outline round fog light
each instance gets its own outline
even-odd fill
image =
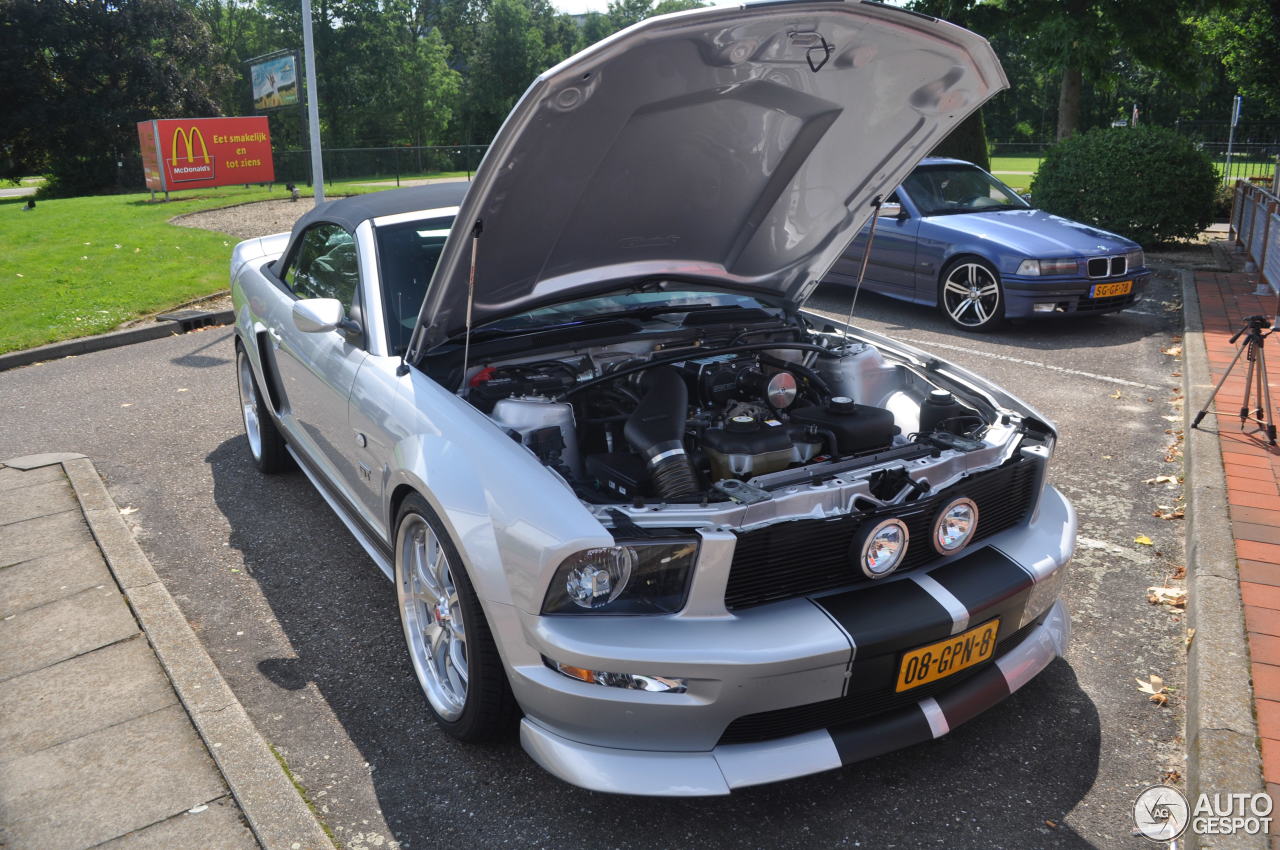
[[[978,522],[978,508],[970,498],[958,498],[946,505],[938,514],[933,526],[933,545],[940,554],[947,555],[957,552],[971,541],[976,530]]]
[[[900,566],[905,556],[909,538],[909,532],[904,522],[895,518],[883,520],[871,528],[863,538],[859,556],[859,563],[863,572],[868,578],[877,579],[882,578],[890,574]]]

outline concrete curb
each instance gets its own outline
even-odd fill
[[[185,333],[198,327],[225,325],[234,322],[234,312],[230,310],[221,311],[170,319],[158,324],[60,342],[25,350],[0,354],[0,371],[11,369],[39,362],[99,351]]]
[[[1187,625],[1195,630],[1187,658],[1187,795],[1193,808],[1200,794],[1265,792],[1254,709],[1249,653],[1239,589],[1239,578],[1226,495],[1225,475],[1216,431],[1191,430],[1189,423],[1213,389],[1193,271],[1183,269],[1182,274],[1184,322],[1184,489],[1187,495],[1186,523]],[[1232,848],[1267,848],[1268,836],[1238,833],[1229,839]],[[1216,845],[1189,831],[1184,836],[1187,850]]]
[[[90,459],[66,452],[11,459],[0,465],[24,469],[61,464],[78,498],[85,517],[109,567],[168,676],[183,705],[223,775],[263,850],[331,850],[333,845],[232,692],[133,537]]]

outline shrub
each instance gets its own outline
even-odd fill
[[[1210,223],[1218,181],[1210,159],[1189,140],[1169,129],[1147,127],[1098,129],[1066,139],[1049,150],[1030,188],[1037,205],[1049,212],[1112,231],[1146,245],[1193,237]]]

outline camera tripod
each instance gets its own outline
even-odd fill
[[[1267,319],[1260,314],[1245,318],[1245,325],[1229,339],[1233,345],[1243,335],[1245,339],[1235,357],[1207,400],[1205,405],[1195,416],[1190,428],[1195,429],[1209,411],[1214,399],[1228,379],[1242,355],[1246,355],[1247,365],[1243,400],[1239,413],[1242,431],[1247,421],[1253,421],[1264,429],[1270,445],[1277,445],[1277,431],[1272,410],[1264,347],[1265,338],[1275,331],[1274,327],[1267,330]],[[1256,406],[1250,411],[1251,394]]]

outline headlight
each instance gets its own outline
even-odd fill
[[[970,498],[958,498],[948,503],[939,513],[934,521],[932,538],[935,550],[942,555],[950,555],[964,548],[972,539],[977,529],[978,521],[978,508]]]
[[[1021,262],[1017,270],[1017,275],[1030,276],[1072,274],[1078,272],[1078,261],[1073,258],[1065,258],[1061,259],[1050,259],[1046,260],[1028,259]]]
[[[581,614],[585,613],[628,614],[674,613],[683,607],[698,549],[698,540],[686,538],[653,541],[618,541],[618,545],[588,549],[572,554],[561,563],[548,589],[542,608],[542,614]]]
[[[1132,270],[1140,268],[1145,265],[1145,256],[1142,250],[1129,251],[1124,255],[1126,260],[1126,270]]]
[[[857,561],[865,575],[872,579],[882,578],[890,574],[900,566],[905,556],[909,540],[909,530],[901,519],[889,518],[869,527],[862,534],[855,537],[855,545],[860,544],[858,548]]]

